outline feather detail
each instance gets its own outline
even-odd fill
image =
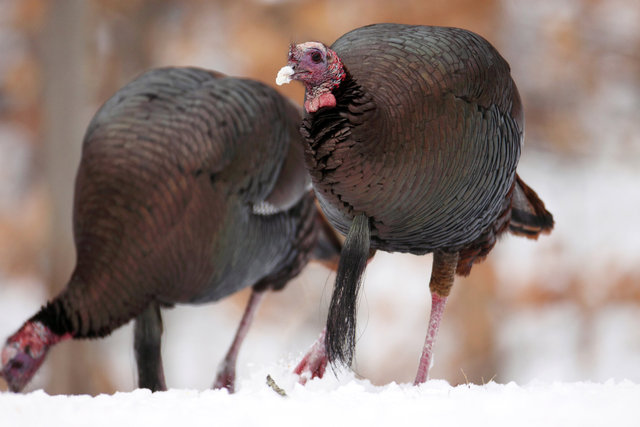
[[[553,216],[546,209],[544,204],[539,198],[536,193],[523,182],[519,176],[516,176],[516,181],[513,196],[511,216],[509,227],[511,233],[533,239],[537,239],[540,234],[549,234],[553,228],[554,224]]]

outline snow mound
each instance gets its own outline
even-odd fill
[[[41,391],[24,394],[0,393],[0,425],[129,426],[147,425],[160,426],[188,425],[192,427],[217,425],[266,426],[290,426],[365,425],[369,426],[423,424],[442,426],[539,426],[543,425],[582,426],[636,426],[640,416],[640,386],[629,381],[597,383],[532,383],[526,386],[493,383],[452,387],[444,381],[432,380],[418,387],[407,384],[392,383],[385,386],[373,386],[369,381],[356,379],[351,373],[329,374],[323,379],[310,381],[305,387],[297,384],[289,366],[253,369],[251,376],[240,383],[238,393],[231,395],[222,390],[201,391],[178,389],[155,393],[146,390],[95,396],[50,396]],[[287,393],[285,397],[275,392],[266,382],[267,374]]]

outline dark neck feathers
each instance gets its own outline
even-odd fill
[[[330,141],[334,143],[345,140],[350,134],[349,130],[363,123],[364,117],[376,108],[372,98],[363,87],[358,84],[345,66],[345,76],[340,84],[333,88],[332,93],[336,99],[336,106],[331,108],[322,108],[314,113],[307,114],[303,121],[302,132],[312,149],[319,148],[325,143]]]

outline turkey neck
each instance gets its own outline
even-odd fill
[[[362,212],[342,194],[336,193],[335,184],[339,183],[335,172],[341,168],[346,158],[360,159],[364,157],[371,157],[372,151],[376,151],[375,146],[376,139],[369,126],[362,126],[366,121],[375,120],[377,110],[373,99],[355,80],[345,66],[345,79],[332,92],[336,99],[336,106],[332,108],[322,108],[316,113],[307,114],[302,122],[301,132],[307,143],[305,147],[305,160],[313,182],[318,200],[329,220],[341,233],[346,234],[354,212]],[[335,209],[334,202],[336,196],[340,201],[342,209]]]
[[[322,108],[318,112],[308,114],[303,121],[302,130],[308,144],[306,152],[306,159],[313,168],[311,168],[312,174],[322,171],[325,175],[336,168],[329,160],[339,144],[341,148],[354,148],[356,141],[352,138],[352,130],[360,125],[366,120],[370,119],[376,109],[372,99],[353,78],[347,70],[343,82],[332,91],[336,99],[336,106],[332,108]],[[358,142],[365,145],[369,142],[369,138],[361,138]]]

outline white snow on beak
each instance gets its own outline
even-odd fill
[[[279,71],[276,78],[276,84],[279,85],[287,84],[291,82],[291,77],[294,73],[294,69],[290,66],[289,65],[282,67]]]

